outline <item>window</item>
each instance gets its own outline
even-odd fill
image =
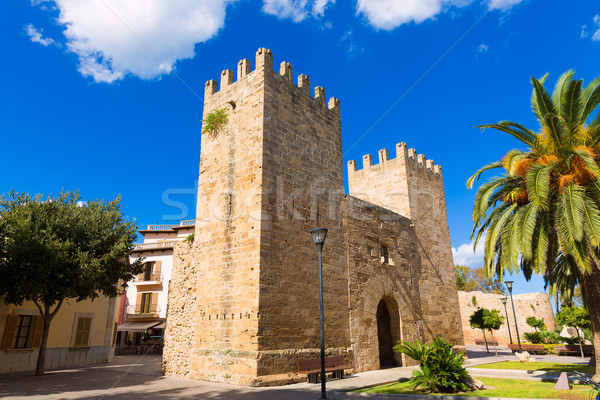
[[[389,250],[387,246],[383,246],[383,244],[380,249],[380,255],[382,264],[383,263],[388,263],[389,261]]]
[[[92,318],[88,317],[78,317],[77,320],[75,335],[74,346],[77,347],[85,346],[86,348],[89,344],[89,340],[91,327]]]
[[[43,327],[43,321],[41,316],[29,315],[9,315],[7,321],[2,342],[2,349],[6,350],[13,349],[28,349],[40,347]]]
[[[136,301],[136,305],[135,308],[136,314],[145,314],[156,313],[158,309],[157,307],[158,297],[158,292],[148,292],[144,293],[138,293]]]
[[[146,262],[145,265],[144,271],[139,275],[138,280],[141,281],[159,281],[161,278],[161,267],[162,261],[155,261],[153,262]]]

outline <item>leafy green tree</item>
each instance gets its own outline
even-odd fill
[[[478,188],[473,209],[475,245],[485,237],[484,266],[487,276],[496,275],[501,281],[505,272],[522,271],[527,279],[534,273],[542,274],[549,285],[556,285],[559,290],[574,287],[573,282],[581,282],[587,305],[600,304],[600,169],[598,165],[600,158],[600,113],[593,114],[600,103],[600,78],[597,78],[584,88],[582,80],[574,80],[574,71],[569,71],[560,76],[551,94],[544,87],[547,75],[540,80],[532,78],[533,92],[531,99],[532,108],[540,125],[539,131],[532,130],[516,122],[507,121],[481,126],[498,130],[509,134],[526,146],[525,150],[512,150],[500,160],[483,167],[466,182],[470,188],[484,171],[500,168],[505,172]],[[589,307],[595,343],[600,344],[600,307]],[[596,358],[600,360],[600,346],[596,345]],[[596,378],[600,378],[600,364],[597,365]]]
[[[488,278],[485,274],[483,267],[472,269],[468,266],[456,265],[454,266],[457,290],[469,292],[472,291],[480,291],[487,293],[503,294],[504,292],[503,284],[496,277]]]
[[[547,327],[545,323],[543,317],[542,319],[538,319],[533,316],[531,316],[526,319],[526,323],[537,331],[542,331],[546,330]]]
[[[394,351],[405,354],[409,357],[419,362],[420,370],[414,370],[410,381],[414,388],[421,387],[429,392],[438,393],[451,393],[470,390],[470,388],[467,382],[471,377],[463,366],[464,362],[464,352],[454,353],[453,346],[438,336],[429,346],[422,344],[418,341],[414,344],[407,342],[400,342],[394,347]]]
[[[580,346],[581,357],[584,357],[583,349],[582,348],[581,337],[584,329],[589,329],[591,325],[590,316],[586,310],[580,307],[564,307],[556,314],[556,322],[561,325],[575,327],[578,337],[579,346]]]
[[[128,257],[136,237],[136,225],[126,219],[120,209],[120,198],[109,202],[98,200],[81,202],[79,193],[63,191],[44,200],[40,194],[34,197],[13,192],[6,197],[0,197],[0,282],[0,296],[5,303],[21,304],[25,301],[32,301],[38,309],[43,320],[43,330],[35,375],[44,375],[47,340],[51,322],[66,299],[72,298],[78,301],[96,298],[101,294],[115,298],[119,280],[128,281],[144,268],[140,261],[130,265]]]
[[[486,329],[490,332],[494,346],[496,356],[498,357],[496,341],[495,342],[493,331],[499,329],[504,322],[504,318],[499,313],[499,311],[494,309],[490,310],[483,308],[478,308],[469,318],[470,326],[474,329],[481,329],[483,333],[486,350],[489,354],[489,350],[485,333]]]

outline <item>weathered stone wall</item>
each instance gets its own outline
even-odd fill
[[[344,250],[344,234],[340,209],[344,185],[339,102],[333,97],[326,106],[324,89],[316,86],[312,97],[308,76],[301,75],[296,86],[293,82],[292,66],[286,62],[281,63],[279,74],[272,70],[272,57],[269,51],[265,59],[264,84],[265,88],[264,109],[262,186],[263,190],[261,236],[259,348],[258,373],[262,381],[289,382],[298,378],[296,362],[300,358],[318,358],[320,341],[318,256],[316,248],[309,233],[311,228],[324,227],[329,229],[323,251],[323,274],[326,346],[330,354],[347,354],[349,349],[348,294],[347,262]]]
[[[391,332],[394,345],[400,340],[407,341],[423,340],[419,279],[421,260],[416,247],[417,239],[410,220],[386,209],[348,195],[344,204],[344,225],[346,229],[346,249],[348,261],[349,277],[348,285],[351,334],[351,344],[357,371],[366,371],[380,368],[380,359],[378,337],[377,310],[380,301],[384,301],[391,315]],[[414,365],[413,361],[400,354],[395,354],[398,365]],[[379,255],[381,246],[387,246],[389,258],[387,262]]]
[[[380,368],[380,329],[387,323],[386,349],[399,340],[414,341],[441,334],[458,344],[463,344],[458,316],[442,181],[438,166],[435,173],[406,158],[402,168],[390,168],[390,173],[398,178],[386,183],[393,187],[404,181],[403,198],[408,211],[403,218],[399,204],[373,200],[372,204],[344,194],[339,100],[332,98],[326,103],[324,88],[316,87],[312,97],[308,76],[300,75],[294,85],[291,64],[282,62],[279,75],[273,71],[271,50],[258,49],[254,72],[248,60],[240,60],[236,82],[230,70],[222,71],[220,91],[214,81],[207,82],[204,115],[224,107],[230,118],[224,129],[213,135],[203,135],[195,239],[192,249],[177,245],[170,294],[163,366],[167,374],[248,385],[282,384],[306,379],[297,373],[296,360],[319,356],[319,283],[317,251],[308,230],[322,226],[329,230],[323,251],[323,269],[326,354],[342,355],[358,371]],[[419,211],[412,202],[421,200],[433,192],[433,199],[427,198],[433,208]],[[408,198],[409,184],[416,185],[417,200]],[[391,353],[390,358],[408,366],[411,362]],[[379,252],[384,246],[390,257],[382,262]],[[424,303],[430,315],[423,317]]]
[[[534,332],[535,329],[526,324],[526,318],[533,316],[539,319],[543,318],[547,326],[548,330],[554,330],[556,326],[552,307],[547,293],[528,293],[526,294],[513,295],[513,297],[519,332],[523,341],[523,332]],[[483,333],[478,329],[471,329],[469,322],[469,318],[472,313],[476,311],[478,307],[498,310],[502,316],[506,317],[505,309],[500,299],[505,295],[485,293],[479,291],[471,292],[458,291],[462,325],[465,339],[465,343],[473,344],[477,340],[483,340]],[[506,309],[508,313],[508,325],[506,322],[501,326],[499,330],[494,332],[494,337],[500,345],[506,345],[510,343],[508,328],[509,324],[512,337],[514,343],[517,343],[517,339],[512,308],[509,297],[506,305]],[[476,298],[477,306],[473,306],[473,295]],[[488,333],[486,331],[486,338],[491,339]]]
[[[416,237],[415,245],[421,257],[419,289],[425,337],[429,340],[437,336],[442,336],[456,345],[463,346],[463,341],[454,272],[443,182],[440,166],[434,165],[433,160],[427,160],[423,154],[417,155],[414,149],[407,150],[406,143],[399,143],[396,147],[396,158],[390,160],[387,149],[379,150],[379,163],[373,166],[371,154],[363,156],[363,170],[357,170],[355,161],[348,162],[348,177],[350,194],[398,213],[410,219],[414,225]]]

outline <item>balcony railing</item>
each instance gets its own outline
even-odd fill
[[[153,225],[148,225],[147,230],[170,230],[174,227],[179,225],[163,224],[151,224]]]
[[[155,250],[172,249],[175,244],[179,242],[177,239],[172,241],[163,241],[159,242],[143,243],[135,244],[133,251],[150,251]]]
[[[160,308],[159,304],[147,304],[141,303],[143,304],[127,305],[127,313],[131,315],[137,315],[156,314],[160,312]]]
[[[134,282],[138,283],[162,281],[163,279],[163,275],[161,271],[155,271],[157,272],[147,273],[143,273],[135,277]]]
[[[194,226],[196,221],[195,219],[193,220],[183,220],[180,222],[180,226]]]

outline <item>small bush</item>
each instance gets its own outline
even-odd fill
[[[407,342],[400,342],[394,347],[394,351],[405,354],[409,357],[419,362],[421,370],[414,370],[410,381],[414,388],[420,387],[427,391],[435,393],[452,393],[471,390],[466,381],[471,377],[463,366],[464,360],[464,353],[454,354],[452,345],[438,336],[430,346],[424,345],[418,341],[414,344]]]
[[[215,136],[222,128],[228,121],[228,115],[226,109],[217,109],[207,115],[206,118],[201,121],[203,124],[202,130],[202,134],[209,134]]]
[[[536,331],[534,332],[526,332],[522,335],[525,339],[533,344],[543,344],[544,342],[544,338],[541,332]]]
[[[556,350],[555,349],[556,344],[544,344],[545,352],[547,354],[557,354]]]
[[[543,338],[543,342],[547,344],[558,344],[559,342],[560,335],[557,333],[553,331],[544,331],[540,332]]]

